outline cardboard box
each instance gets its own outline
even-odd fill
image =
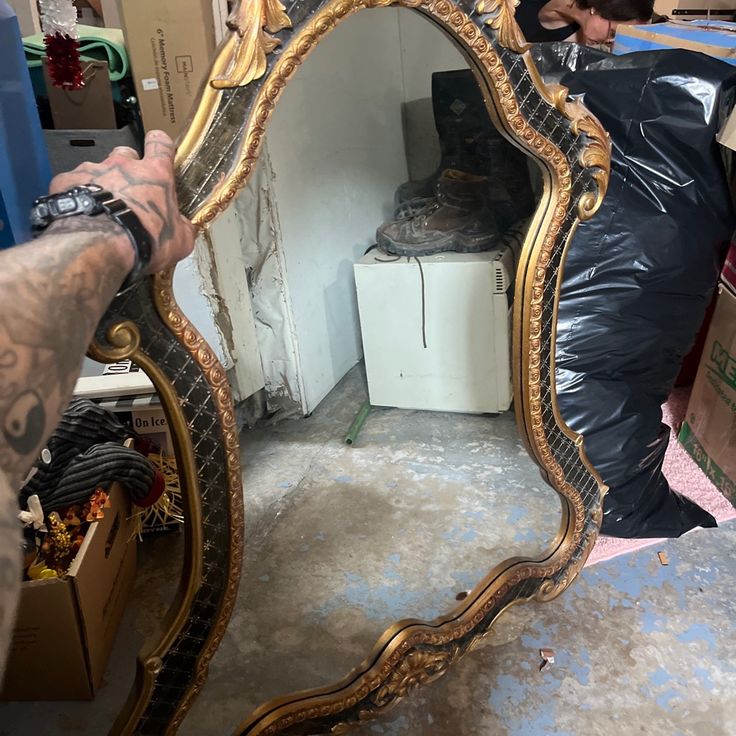
[[[681,22],[674,21],[659,24],[636,26],[618,26],[613,50],[613,54],[623,54],[633,52],[675,48],[699,52],[712,56],[732,65],[736,64],[736,24],[723,21],[703,21]]]
[[[128,423],[140,435],[149,437],[168,456],[173,457],[173,446],[167,421],[159,398],[151,381],[139,367],[128,360],[107,364],[100,364],[87,358],[83,365],[82,374],[75,385],[74,397],[94,400],[107,410],[120,415],[123,422]]]
[[[730,288],[733,293],[736,293],[736,241],[732,241],[726,259],[721,275],[722,281]]]
[[[732,21],[736,13],[736,0],[654,0],[654,13],[680,20],[692,20],[699,19]]]
[[[75,398],[86,398],[94,400],[117,400],[129,397],[147,396],[156,393],[153,384],[143,371],[129,360],[125,360],[114,363],[103,364],[86,357],[83,362],[81,374],[76,383],[73,393]]]
[[[722,145],[732,150],[736,150],[736,109],[730,113],[730,114],[723,126],[716,136],[716,140]]]
[[[110,490],[111,508],[105,510],[104,519],[91,525],[66,577],[23,582],[15,629],[9,653],[2,700],[91,700],[102,680],[113,643],[135,577],[136,565],[136,543],[128,498],[121,486],[114,484]]]
[[[171,438],[167,419],[160,405],[152,404],[146,407],[133,405],[131,412],[133,427],[138,434],[148,438],[158,446],[167,457],[174,457],[173,444]]]
[[[208,72],[215,48],[212,0],[121,0],[121,18],[145,130],[162,129],[174,138],[182,131],[201,83]]]
[[[700,364],[688,406],[686,418],[679,436],[680,442],[713,483],[732,503],[736,504],[736,292],[731,292],[726,285],[722,284]]]
[[[89,26],[103,26],[100,2],[100,0],[72,0],[77,12],[77,18],[79,23]]]
[[[141,148],[131,125],[118,129],[43,130],[52,171],[54,175],[68,171],[82,163],[88,161],[95,163],[102,162],[116,146],[128,146],[141,152]]]

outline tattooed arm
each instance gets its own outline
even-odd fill
[[[90,217],[77,216],[57,221],[33,242],[0,252],[0,678],[15,608],[20,571],[19,532],[15,493],[58,421],[71,396],[86,349],[97,324],[135,262],[134,250],[124,229],[105,215]],[[194,228],[179,212],[175,196],[173,165],[174,144],[166,134],[156,130],[147,135],[143,160],[131,148],[116,148],[107,160],[99,164],[85,164],[52,180],[51,193],[94,182],[119,197],[136,213],[152,237],[153,251],[149,271],[154,272],[174,264],[192,251]]]

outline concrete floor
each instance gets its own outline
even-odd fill
[[[511,415],[480,417],[375,409],[353,449],[343,445],[344,434],[366,394],[361,368],[353,370],[310,418],[245,432],[241,440],[246,484],[247,544],[243,584],[231,626],[211,665],[209,679],[180,732],[186,736],[219,736],[230,733],[254,706],[278,694],[336,680],[362,659],[380,633],[390,622],[408,615],[431,618],[453,605],[455,594],[472,586],[491,565],[512,554],[535,554],[555,534],[560,505],[520,447]],[[736,647],[734,605],[736,522],[713,531],[702,531],[585,570],[573,587],[552,604],[520,606],[506,613],[486,646],[468,657],[443,678],[362,731],[393,736],[439,735],[562,736],[624,734],[729,736],[736,733]],[[126,694],[132,671],[132,655],[167,605],[179,547],[172,537],[147,542],[142,549],[140,576],[118,638],[105,684],[94,703],[8,704],[0,707],[0,734],[103,734]],[[539,672],[539,647],[553,647],[557,661]],[[670,566],[661,566],[655,553],[664,549]]]

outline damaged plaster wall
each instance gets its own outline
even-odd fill
[[[247,266],[241,245],[242,237],[241,223],[235,207],[231,206],[213,222],[198,245],[196,253],[204,288],[204,293],[210,304],[225,353],[228,358],[228,374],[236,405],[263,388],[265,383],[257,340],[247,279]]]
[[[236,406],[265,386],[249,293],[245,257],[241,247],[242,233],[240,218],[235,208],[231,206],[217,218],[196,242],[194,252],[177,266],[174,278],[174,291],[177,302],[194,325],[212,347],[227,373]]]
[[[408,177],[402,137],[401,109],[403,90],[397,9],[367,10],[349,18],[320,43],[287,86],[275,110],[268,131],[269,150],[273,173],[273,193],[277,204],[288,290],[295,332],[304,413],[310,413],[363,354],[352,265],[375,240],[375,228],[391,214],[394,189]]]
[[[259,160],[245,190],[240,194],[230,209],[236,218],[240,235],[240,247],[245,268],[243,283],[250,291],[252,302],[252,324],[258,347],[261,374],[265,387],[265,412],[280,419],[305,413],[300,367],[282,251],[280,225],[273,190],[273,176],[268,142],[264,141]],[[251,418],[258,418],[258,409],[251,409]]]
[[[277,209],[274,202],[273,177],[267,142],[264,141],[260,157],[248,184],[226,211],[215,220],[204,237],[198,240],[193,254],[178,266],[175,277],[175,291],[180,305],[214,349],[227,370],[240,420],[250,423],[266,415],[279,419],[306,414],[300,377],[300,369],[284,263]]]

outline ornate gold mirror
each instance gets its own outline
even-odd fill
[[[481,89],[488,113],[500,132],[537,164],[541,179],[539,203],[531,219],[516,263],[512,363],[516,423],[525,449],[563,501],[558,528],[545,551],[509,558],[511,544],[499,539],[492,549],[479,547],[476,563],[486,571],[481,580],[466,581],[460,570],[437,582],[437,570],[428,565],[430,580],[416,583],[437,592],[472,587],[456,601],[438,595],[424,620],[405,617],[381,631],[364,631],[357,650],[334,660],[343,671],[319,668],[304,673],[307,660],[283,660],[284,676],[278,692],[258,688],[259,671],[249,671],[248,660],[232,686],[244,695],[238,734],[338,734],[379,714],[418,685],[436,678],[485,637],[496,618],[516,602],[553,599],[574,580],[592,547],[600,524],[604,486],[584,455],[582,439],[567,427],[556,409],[554,371],[556,310],[565,252],[579,222],[594,215],[605,193],[609,171],[609,140],[597,121],[561,87],[546,86],[539,77],[514,20],[511,0],[408,0],[404,1],[298,0],[285,6],[277,0],[244,0],[232,14],[189,128],[179,142],[177,166],[179,200],[182,211],[204,230],[228,206],[253,175],[270,118],[285,87],[323,38],[359,10],[395,5],[422,14],[463,54]],[[244,541],[243,494],[237,426],[226,374],[214,353],[175,304],[170,272],[158,274],[114,302],[99,329],[90,355],[105,362],[131,358],[148,373],[162,399],[173,436],[185,505],[185,535],[181,582],[160,628],[139,656],[135,685],[111,732],[118,734],[172,734],[180,727],[201,689],[238,599],[238,616],[247,616],[255,596],[270,595],[249,586],[237,598]],[[308,518],[339,511],[319,489],[297,510],[293,527],[319,531]],[[267,656],[278,657],[285,635],[245,628],[256,641],[263,634]],[[367,553],[349,546],[356,529],[347,528],[333,566],[339,568],[340,555]],[[282,598],[295,571],[274,567],[269,574],[282,577]],[[492,488],[501,498],[504,489],[502,473]],[[396,528],[410,538],[418,529],[403,529],[408,514]],[[293,598],[295,621],[306,601]],[[306,575],[309,567],[294,561],[299,576]],[[311,689],[291,694],[292,682]],[[442,540],[422,540],[428,551]],[[275,544],[283,530],[269,530]],[[266,560],[269,548],[266,542],[261,547]]]

